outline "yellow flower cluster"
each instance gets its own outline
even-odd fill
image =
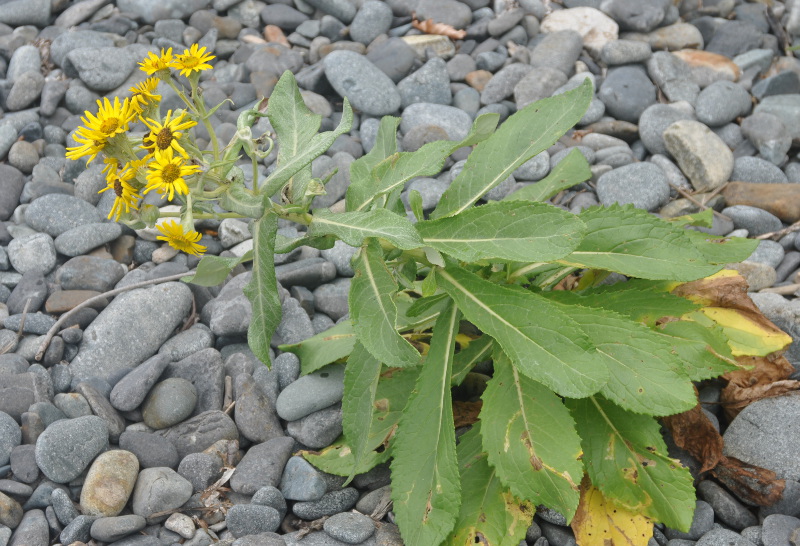
[[[196,181],[203,169],[198,162],[204,162],[202,157],[190,157],[186,149],[188,138],[185,132],[199,123],[192,117],[200,114],[195,105],[191,113],[187,110],[169,111],[163,119],[159,113],[161,95],[156,92],[161,81],[177,90],[171,78],[173,69],[190,78],[193,92],[197,83],[197,73],[213,68],[208,62],[215,58],[204,49],[195,44],[178,55],[173,55],[171,48],[157,56],[152,52],[138,65],[150,77],[129,89],[132,96],[121,101],[115,96],[113,103],[107,98],[97,101],[98,109],[96,114],[86,111],[82,119],[83,125],[76,130],[74,138],[78,145],[67,149],[67,158],[75,160],[88,156],[87,164],[103,153],[107,186],[101,192],[111,190],[115,196],[109,217],[118,221],[122,216],[138,210],[142,196],[154,190],[171,200],[176,196],[187,196],[190,192],[190,185]],[[185,232],[181,224],[174,222],[157,225],[163,236],[157,238],[165,241],[178,250],[198,255],[206,249],[197,243],[201,236],[195,231]],[[139,142],[127,135],[130,125],[138,121],[142,122],[148,130]],[[189,109],[194,106],[187,101]]]

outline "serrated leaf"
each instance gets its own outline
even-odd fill
[[[484,335],[471,341],[468,346],[459,351],[455,356],[451,381],[454,387],[460,385],[464,380],[469,372],[479,363],[490,358],[494,347],[492,338],[488,335]]]
[[[463,169],[443,195],[431,218],[436,219],[457,214],[467,209],[489,191],[507,178],[524,162],[548,148],[581,119],[589,104],[593,91],[591,83],[585,82],[574,90],[530,104],[508,118],[491,138],[479,144],[469,156]]]
[[[405,544],[409,546],[427,546],[441,543],[452,530],[459,512],[461,489],[456,451],[450,384],[456,337],[458,333],[460,313],[452,303],[441,315],[434,326],[430,349],[420,372],[413,395],[403,413],[393,445],[392,480],[392,498],[397,521]]]
[[[647,516],[672,528],[687,531],[690,527],[695,506],[695,497],[692,475],[678,461],[667,457],[667,449],[660,432],[660,425],[650,416],[637,414],[624,410],[599,396],[580,399],[570,399],[565,402],[576,422],[584,453],[583,461],[590,479],[612,502],[634,512]]]
[[[253,353],[264,363],[270,363],[270,340],[281,319],[281,308],[274,266],[274,245],[277,228],[277,215],[269,213],[253,223],[253,241],[254,257],[251,281],[242,290],[251,303],[252,309],[252,317],[248,330],[248,344]]]
[[[247,252],[242,257],[223,257],[211,255],[207,255],[203,256],[197,266],[195,272],[191,275],[181,278],[181,281],[195,284],[201,286],[215,286],[223,282],[234,268],[239,264],[253,259],[253,255],[252,250]]]
[[[581,496],[580,503],[571,524],[577,543],[582,546],[597,545],[601,544],[612,546],[647,546],[653,534],[652,522],[646,517],[617,505],[605,497],[602,492],[591,484],[587,477],[581,482]]]
[[[318,132],[321,124],[322,116],[311,112],[306,106],[295,80],[290,71],[286,71],[279,80],[269,98],[269,105],[267,113],[270,123],[274,129],[279,143],[277,165],[281,166],[292,158],[300,154]],[[298,171],[291,181],[292,189],[291,202],[298,202],[304,195],[308,182],[311,178],[311,167],[310,163]]]
[[[739,310],[721,307],[705,307],[700,310],[684,315],[685,319],[694,321],[706,326],[719,325],[728,339],[728,343],[734,356],[750,355],[763,356],[783,349],[791,343],[792,339],[789,335],[774,327],[766,325],[750,316],[746,315]]]
[[[282,345],[278,347],[281,351],[295,353],[301,362],[301,373],[305,375],[313,372],[329,364],[347,356],[352,352],[356,339],[351,320],[344,320],[327,330],[295,344],[289,345]]]
[[[340,476],[349,476],[354,469],[355,461],[352,450],[342,435],[329,446],[319,451],[301,451],[300,454],[310,463],[324,472]],[[392,454],[388,449],[380,452],[372,450],[365,455],[355,469],[356,475],[366,472],[378,465],[387,461]]]
[[[719,376],[727,372],[740,369],[730,350],[722,328],[713,324],[704,325],[688,320],[681,320],[668,322],[660,326],[657,331],[662,335],[671,337],[680,341],[674,345],[676,354],[680,357],[684,372],[691,381],[699,381]]]
[[[343,430],[344,435],[353,453],[353,468],[344,486],[351,480],[361,466],[363,460],[369,457],[371,450],[369,444],[369,435],[373,409],[382,364],[370,354],[361,343],[356,342],[345,367],[344,388],[344,395],[342,400]]]
[[[584,224],[574,215],[548,204],[516,201],[512,202],[495,202],[466,210],[456,215],[435,220],[417,222],[416,228],[426,244],[462,261],[471,262],[482,260],[501,259],[528,262],[549,261],[564,257],[575,249],[586,232]]]
[[[220,198],[220,206],[228,211],[237,213],[250,218],[261,218],[265,209],[264,196],[255,195],[252,191],[246,189],[242,183],[232,183],[228,189],[224,192]]]
[[[334,235],[349,245],[357,247],[361,246],[366,238],[371,237],[385,239],[398,248],[409,250],[423,246],[422,240],[412,224],[406,217],[401,217],[385,209],[377,209],[361,212],[333,213],[325,209],[314,211],[307,233],[311,237],[326,235]]]
[[[623,206],[613,205],[609,207],[593,207],[585,210],[579,216],[586,224],[588,231],[576,250],[559,262],[571,266],[605,269],[645,279],[692,280],[712,275],[722,268],[717,265],[710,265],[705,258],[686,235],[684,229],[670,224],[642,210],[629,205]]]
[[[759,240],[734,237],[730,238],[713,236],[702,232],[691,230],[685,230],[685,234],[709,263],[718,264],[737,263],[748,259],[758,246]]]
[[[532,521],[535,507],[528,502],[515,498],[501,483],[494,469],[487,463],[487,456],[481,445],[480,423],[476,423],[468,432],[461,436],[457,448],[462,488],[470,493],[463,496],[459,515],[453,532],[446,543],[455,546],[473,546],[478,543],[487,546],[517,546],[524,540],[526,532]]]
[[[583,307],[579,305],[568,305],[569,314],[589,337],[595,349],[595,358],[609,370],[609,379],[599,391],[602,395],[618,405],[633,412],[659,416],[674,414],[691,409],[696,403],[694,388],[688,377],[684,374],[680,359],[676,355],[676,345],[680,344],[680,340],[663,336],[641,324],[627,319],[623,316],[606,310]]]
[[[487,114],[481,116],[474,121],[470,132],[466,138],[460,142],[450,141],[436,141],[425,144],[415,152],[394,152],[373,165],[367,180],[354,186],[352,182],[346,197],[346,211],[366,211],[378,196],[396,193],[395,202],[399,197],[399,191],[412,178],[439,174],[447,157],[460,147],[472,145],[490,136],[499,119],[498,114]],[[389,148],[384,148],[384,153]]]
[[[311,161],[325,152],[339,136],[349,131],[353,121],[353,112],[348,100],[345,97],[341,120],[338,126],[332,131],[315,134],[311,140],[297,153],[278,166],[266,180],[263,184],[262,193],[270,197],[277,193],[292,177],[310,165]]]
[[[370,353],[386,365],[404,367],[417,365],[421,356],[408,341],[398,334],[396,329],[397,307],[392,297],[398,289],[397,284],[383,260],[383,251],[376,239],[369,239],[354,260],[355,275],[352,280],[348,300],[351,317],[357,337]]]
[[[496,340],[518,369],[531,378],[543,383],[563,396],[583,397],[598,391],[608,379],[608,370],[596,362],[589,352],[591,348],[590,340],[575,322],[555,304],[540,296],[526,291],[501,286],[485,280],[454,265],[450,265],[437,273],[439,284],[453,299],[469,321]]]
[[[495,351],[494,373],[482,397],[484,404],[479,418],[485,425],[482,430],[483,446],[488,455],[488,460],[505,486],[509,487],[512,493],[535,504],[543,504],[565,515],[569,521],[579,503],[578,487],[584,470],[580,460],[581,446],[572,418],[559,397],[546,387],[520,373],[502,351]]]
[[[504,201],[523,200],[541,202],[547,201],[561,191],[572,187],[591,178],[592,174],[588,163],[584,155],[576,148],[567,154],[550,172],[544,179],[524,187],[505,197]]]

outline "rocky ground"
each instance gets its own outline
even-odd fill
[[[324,116],[323,129],[337,124],[345,94],[357,111],[355,127],[312,165],[316,177],[338,168],[316,206],[331,206],[345,195],[349,164],[373,146],[380,115],[401,115],[401,147],[411,151],[432,140],[463,138],[477,114],[496,111],[504,118],[531,102],[563,92],[590,77],[597,92],[578,129],[524,165],[488,195],[493,200],[541,179],[575,146],[592,164],[593,179],[557,196],[554,202],[575,212],[596,204],[627,203],[667,217],[711,207],[716,211],[713,233],[757,237],[800,221],[800,165],[794,148],[800,141],[800,60],[785,53],[800,35],[800,1],[680,0],[272,0],[0,0],[0,333],[0,546],[63,544],[166,545],[283,545],[402,544],[387,503],[390,470],[380,466],[342,489],[343,479],[322,473],[293,453],[329,446],[341,433],[342,369],[334,367],[300,378],[298,357],[277,351],[270,370],[255,358],[244,343],[250,308],[241,291],[248,274],[242,266],[225,286],[205,288],[168,281],[106,298],[69,316],[39,362],[34,356],[57,317],[94,295],[140,282],[181,275],[198,262],[157,243],[153,232],[106,221],[113,200],[98,166],[64,159],[81,116],[99,97],[121,95],[145,76],[135,65],[150,51],[199,43],[216,55],[215,71],[203,73],[202,87],[210,104],[230,98],[212,120],[223,141],[234,132],[237,113],[270,93],[283,70],[294,71],[309,108]],[[749,506],[710,479],[701,482],[695,520],[689,534],[656,527],[650,545],[800,545],[800,397],[786,396],[755,402],[730,424],[720,418],[727,454],[774,471],[788,482],[782,500],[770,509]],[[339,244],[326,252],[304,248],[276,258],[284,316],[272,346],[300,341],[325,330],[346,315],[352,248]],[[796,340],[786,356],[800,367],[799,239],[793,232],[764,240],[748,261],[734,265],[746,276],[758,307]],[[200,223],[209,254],[240,255],[253,245],[246,222],[229,220]],[[565,546],[575,541],[559,515],[540,508],[526,544]],[[411,181],[430,211],[463,164],[454,156],[439,176]],[[423,34],[412,26],[412,14],[466,31],[462,38]],[[709,415],[717,415],[720,386],[711,382],[700,392]],[[176,97],[164,92],[163,109],[180,107]],[[274,153],[261,166],[264,175],[273,167]],[[318,520],[301,541],[297,531]],[[152,192],[146,202],[168,207]],[[283,225],[284,235],[296,234],[296,226]],[[270,129],[263,119],[255,131]]]

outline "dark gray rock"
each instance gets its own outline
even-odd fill
[[[340,96],[347,97],[355,108],[367,114],[377,116],[391,114],[400,108],[401,98],[393,81],[365,57],[354,52],[342,50],[332,52],[326,56],[323,62],[326,77],[332,86]]]
[[[25,210],[25,223],[37,231],[45,232],[52,237],[56,237],[72,228],[82,225],[101,221],[100,213],[90,204],[80,199],[68,195],[58,194],[46,194],[32,201]]]
[[[724,209],[720,212],[733,220],[736,229],[744,229],[748,230],[750,236],[756,236],[761,234],[779,230],[783,225],[780,219],[768,212],[758,208],[744,205],[735,205]]]
[[[452,101],[452,95],[450,87],[450,81],[445,61],[439,57],[434,57],[413,73],[400,81],[397,85],[397,89],[401,97],[401,107],[405,108],[414,103],[431,103],[449,105]]]
[[[598,92],[598,97],[605,105],[608,112],[617,119],[637,123],[639,118],[646,108],[656,102],[656,89],[643,67],[634,66],[622,66],[609,69],[608,74]]]
[[[239,440],[239,434],[235,424],[229,416],[221,411],[207,411],[169,428],[158,431],[157,433],[171,442],[175,447],[180,459],[191,453],[201,452],[220,440]]]
[[[236,394],[236,404],[234,408],[234,416],[236,424],[242,436],[255,443],[261,443],[284,436],[282,428],[277,416],[273,403],[261,391],[253,377],[245,374],[240,374],[235,377],[234,390]]]
[[[150,358],[135,368],[116,383],[110,394],[110,402],[117,409],[121,411],[131,411],[137,408],[144,400],[150,390],[156,383],[171,360],[168,356],[159,354]]]
[[[57,483],[67,483],[81,474],[88,466],[95,456],[108,447],[108,428],[106,422],[100,417],[92,415],[78,418],[58,421],[54,423],[43,432],[37,441],[35,454],[37,465],[48,478]]]
[[[230,481],[233,491],[247,495],[253,495],[263,487],[270,486],[276,488],[280,485],[282,475],[293,450],[295,444],[293,439],[289,437],[280,437],[250,447],[239,463]]]
[[[281,518],[277,510],[269,506],[250,504],[238,504],[231,507],[228,511],[226,518],[227,528],[235,537],[241,537],[247,535],[253,535],[265,532],[275,532],[279,527],[281,522]]]
[[[709,480],[703,480],[698,486],[698,494],[714,508],[715,517],[731,528],[738,531],[751,526],[757,525],[758,521],[756,517],[732,495],[725,490],[716,483]]]
[[[741,86],[735,83],[723,80],[715,82],[701,91],[696,100],[695,107],[697,119],[710,127],[718,127],[726,124],[734,120],[738,117],[747,115],[752,107],[752,101],[748,92]]]

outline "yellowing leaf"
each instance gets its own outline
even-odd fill
[[[652,534],[652,523],[648,518],[627,510],[614,504],[603,495],[601,491],[592,486],[588,477],[584,477],[581,486],[581,494],[579,506],[571,524],[578,546],[646,546]]]
[[[700,310],[704,315],[722,327],[729,340],[733,356],[748,355],[758,355],[762,356],[783,349],[793,341],[791,337],[761,317],[762,321],[747,315],[738,310],[718,307],[705,307]]]

